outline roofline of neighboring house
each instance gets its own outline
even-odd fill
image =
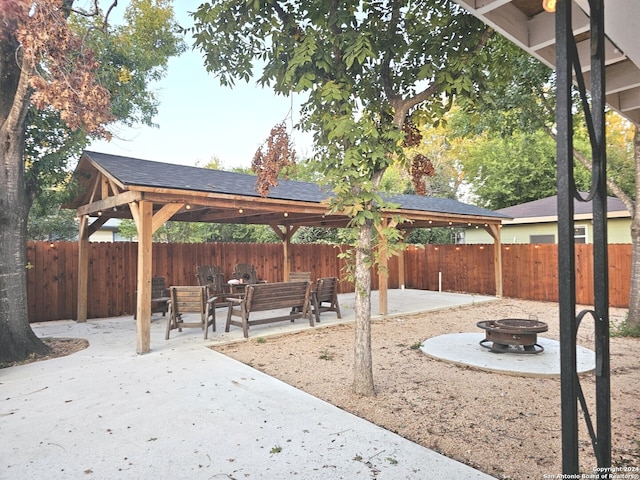
[[[558,221],[558,216],[552,216],[524,217],[503,220],[502,225],[504,226],[509,225],[522,224],[553,223]],[[625,218],[629,218],[631,217],[628,211],[615,211],[611,212],[608,212],[607,218],[610,219]],[[574,215],[574,221],[593,220],[593,213],[587,213],[585,214],[578,214]]]

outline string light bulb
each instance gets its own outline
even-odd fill
[[[550,13],[552,13],[556,11],[556,0],[543,0],[542,5],[544,10]]]

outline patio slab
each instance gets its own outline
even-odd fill
[[[142,355],[135,354],[135,324],[130,316],[84,322],[60,321],[32,325],[39,336],[88,338],[90,347],[70,356],[0,370],[0,431],[0,479],[160,479],[165,478],[224,479],[388,479],[488,479],[492,477],[418,445],[208,348],[199,331],[188,329],[164,341],[165,321],[157,316],[151,326],[151,353]],[[462,298],[440,293],[426,304],[423,296],[416,303],[427,309],[458,305]],[[409,309],[409,291],[399,291]],[[348,321],[348,300],[344,300],[344,321]],[[322,325],[330,323],[330,314],[322,317]],[[224,323],[219,315],[218,333]]]
[[[387,297],[388,313],[384,318],[390,318],[400,316],[417,314],[423,312],[451,308],[480,303],[495,301],[497,297],[467,294],[405,289],[389,289]],[[341,323],[349,323],[355,321],[355,293],[338,294],[342,319],[338,319],[334,312],[327,312],[322,314],[320,323],[313,328],[320,328]],[[249,331],[249,338],[265,337],[287,333],[311,328],[307,320],[299,319],[294,322],[281,322],[252,326]],[[217,332],[209,337],[213,344],[221,344],[244,340],[241,328],[232,325],[229,332],[224,332],[227,308],[218,308],[216,315]],[[379,313],[379,291],[372,291],[371,300],[372,321],[378,320],[383,318]],[[275,311],[251,313],[251,319],[257,319],[277,316]],[[156,315],[153,321],[158,321]],[[175,334],[171,332],[172,339]]]

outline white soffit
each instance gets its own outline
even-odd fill
[[[640,0],[605,0],[605,30],[606,38],[605,53],[607,102],[609,106],[636,124],[640,124]],[[555,15],[542,10],[542,0],[453,0],[477,17],[533,56],[551,67],[555,67]],[[590,55],[589,34],[589,0],[574,0],[572,14],[573,34],[576,39],[579,58],[587,87],[589,86]]]

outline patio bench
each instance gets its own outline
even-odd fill
[[[288,320],[293,321],[298,318],[308,318],[310,326],[314,326],[313,318],[309,310],[311,282],[307,281],[299,282],[283,282],[248,285],[244,297],[239,299],[229,298],[228,303],[229,307],[225,331],[229,333],[230,325],[242,327],[244,337],[248,339],[248,330],[250,326]],[[250,315],[255,312],[264,312],[272,310],[276,311],[273,316],[251,320]],[[287,308],[288,313],[276,312]],[[236,321],[234,317],[240,317]]]

